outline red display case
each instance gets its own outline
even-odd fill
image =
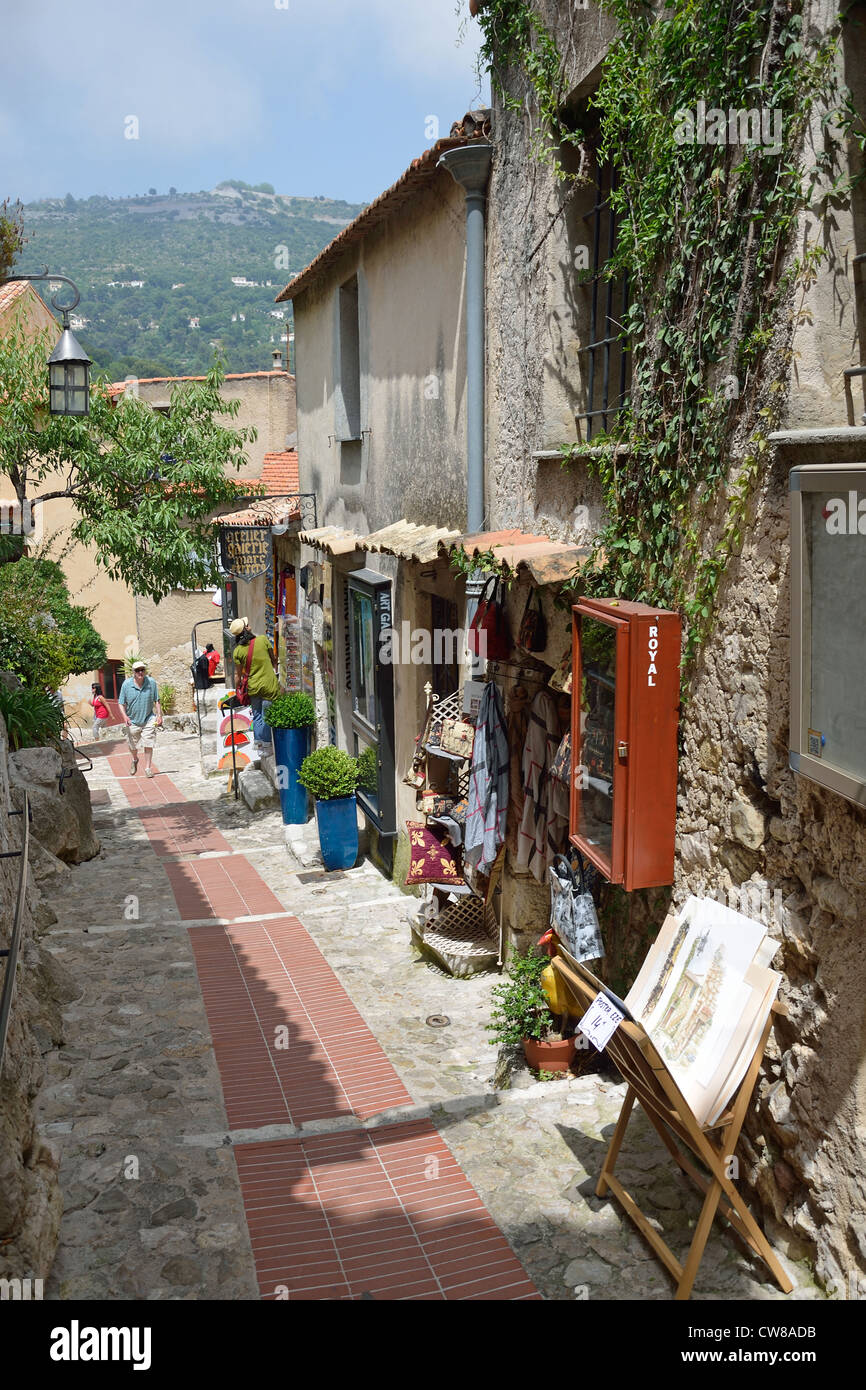
[[[677,785],[677,750],[681,649],[681,622],[678,614],[627,601],[585,599],[573,606],[572,766],[570,840],[606,878],[629,891],[673,883]]]

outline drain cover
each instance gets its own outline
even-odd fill
[[[433,1027],[437,1028],[449,1026],[451,1022],[450,1018],[443,1014],[432,1014],[425,1019],[427,1025]]]

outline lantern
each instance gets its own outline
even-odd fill
[[[49,359],[50,413],[56,415],[85,416],[89,414],[89,369],[91,361],[67,325]]]

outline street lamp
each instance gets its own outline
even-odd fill
[[[89,414],[89,369],[91,361],[71,331],[69,324],[69,314],[80,302],[80,293],[72,280],[60,274],[50,275],[46,267],[42,273],[7,276],[0,284],[21,281],[31,282],[41,280],[58,281],[71,285],[75,297],[70,304],[61,306],[53,296],[50,305],[63,316],[63,332],[49,359],[49,390],[50,414],[58,415],[85,416]]]

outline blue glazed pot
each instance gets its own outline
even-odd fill
[[[299,784],[297,774],[304,759],[310,751],[311,729],[276,728],[272,730],[283,824],[305,824],[308,819],[308,795],[306,789]]]
[[[350,869],[356,862],[359,847],[357,821],[356,797],[353,793],[345,797],[316,801],[316,813],[322,859],[327,870]]]

